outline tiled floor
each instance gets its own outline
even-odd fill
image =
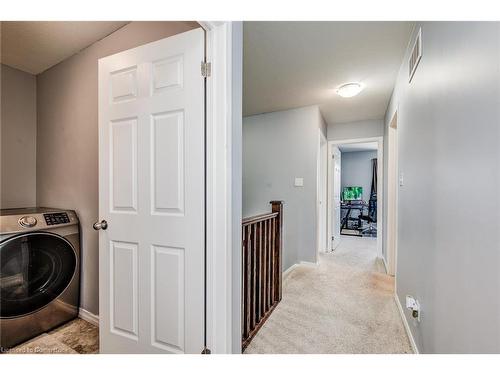
[[[78,318],[60,327],[36,337],[31,340],[12,348],[8,353],[12,354],[95,354],[99,352],[99,332],[97,327],[81,319]]]

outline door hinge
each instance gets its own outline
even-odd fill
[[[201,62],[201,75],[204,77],[210,77],[211,75],[211,63],[209,62]]]
[[[211,354],[211,352],[209,348],[205,347],[204,348],[201,353],[202,354]]]

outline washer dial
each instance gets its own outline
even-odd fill
[[[37,223],[37,221],[35,217],[29,216],[24,216],[19,219],[19,224],[24,227],[29,228],[30,228],[36,225]]]

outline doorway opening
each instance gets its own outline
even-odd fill
[[[383,259],[382,248],[383,224],[382,226],[383,196],[383,137],[378,137],[336,141],[329,142],[328,169],[328,223],[327,227],[329,242],[329,251],[334,251],[345,237],[369,238],[376,242],[377,256]]]

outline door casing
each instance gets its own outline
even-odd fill
[[[383,235],[384,199],[385,191],[383,190],[384,186],[384,169],[383,136],[379,137],[360,138],[329,141],[329,149],[333,146],[337,146],[344,144],[348,144],[372,142],[377,142],[377,161],[378,159],[377,168],[377,192],[381,192],[377,196],[377,251],[378,257],[382,259],[385,265],[386,260],[383,254]],[[332,211],[329,204],[329,210],[328,214],[329,222],[328,226],[329,230],[329,238],[331,238],[331,219]],[[328,198],[330,203],[331,198],[329,186],[329,194]],[[329,163],[331,163],[331,159],[329,156]],[[327,182],[330,184],[330,177]]]
[[[319,252],[327,252],[328,247],[327,234],[327,181],[328,175],[327,170],[328,144],[327,140],[321,129],[318,129],[318,140],[317,181],[317,247],[316,262],[319,262]]]
[[[387,203],[387,230],[386,235],[387,241],[386,245],[387,269],[388,274],[395,276],[397,271],[397,238],[398,216],[398,194],[399,184],[398,161],[398,141],[397,110],[393,116],[388,128],[388,166]]]
[[[335,169],[337,161],[335,157],[340,158],[340,152],[337,146],[328,144],[328,169],[327,188],[328,194],[327,198],[328,202],[327,206],[328,210],[327,215],[328,251],[334,251],[341,241],[340,234],[340,223],[339,219],[336,219],[335,205],[339,205],[338,209],[340,210],[340,196],[338,204],[334,198],[335,192],[336,178],[336,173]],[[336,179],[340,179],[340,170],[339,175]],[[338,181],[339,187],[340,190],[340,181]],[[342,216],[340,212],[338,216]]]
[[[206,61],[211,62],[211,75],[206,81],[206,252],[206,345],[211,352],[217,354],[241,354],[241,252],[231,249],[241,249],[242,191],[242,81],[243,21],[198,21],[206,33]]]

